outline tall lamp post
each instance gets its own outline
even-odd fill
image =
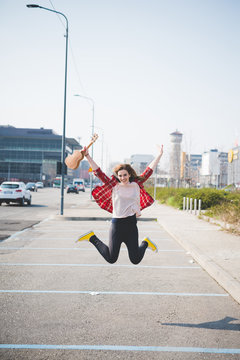
[[[64,203],[64,178],[65,162],[64,164],[65,156],[65,138],[66,118],[66,104],[67,84],[67,70],[68,50],[68,20],[66,16],[62,13],[58,11],[47,8],[34,4],[27,4],[29,5],[25,5],[29,8],[38,8],[53,12],[63,16],[65,18],[66,22],[66,34],[65,36],[66,40],[65,61],[65,75],[64,96],[64,107],[63,126],[62,143],[61,162],[62,166],[61,173],[62,178],[61,185],[61,208],[60,212],[62,216],[63,215]]]
[[[158,171],[158,167],[157,165],[154,171],[154,202],[156,199],[156,194],[157,180]]]
[[[95,129],[100,130],[101,130],[102,134],[102,138],[101,153],[101,169],[103,169],[103,153],[104,149],[102,148],[104,148],[103,143],[104,145],[104,129],[100,127],[96,127],[95,125]]]
[[[80,97],[84,99],[89,100],[92,104],[92,127],[91,125],[92,129],[92,137],[94,134],[94,110],[95,112],[94,107],[94,100],[92,98],[78,94],[73,95],[79,97]],[[92,200],[93,181],[92,174],[91,172],[90,179],[90,199]],[[91,156],[93,159],[93,151],[94,145],[92,145],[91,150]]]

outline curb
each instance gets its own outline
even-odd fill
[[[233,232],[234,235],[234,231],[238,232],[239,231],[236,227],[235,225],[227,223],[228,222],[221,221],[207,216],[203,214],[201,214],[199,218],[201,220],[203,220],[209,223],[219,226],[224,230],[227,230]]]
[[[91,217],[85,217],[67,216],[58,215],[54,215],[50,217],[51,220],[62,221],[111,221],[112,219],[112,217],[99,217],[95,216]],[[157,218],[150,217],[148,218],[138,218],[137,221],[157,221]]]
[[[239,281],[235,279],[228,273],[211,259],[207,256],[201,253],[201,251],[195,246],[181,239],[169,230],[167,226],[163,222],[158,219],[158,223],[184,248],[189,252],[194,259],[213,279],[226,291],[232,296],[234,300],[240,304],[240,285]]]

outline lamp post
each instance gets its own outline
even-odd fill
[[[101,169],[103,169],[103,157],[104,145],[103,147],[104,143],[104,129],[100,127],[96,127],[96,125],[94,129],[101,130],[102,134],[102,138],[101,153]]]
[[[65,74],[64,95],[64,106],[63,125],[62,144],[61,161],[62,165],[61,174],[62,178],[61,185],[61,208],[60,212],[62,216],[63,215],[64,203],[64,178],[65,162],[64,164],[65,156],[65,138],[66,118],[66,104],[67,84],[67,70],[68,50],[68,20],[66,16],[62,13],[58,11],[47,8],[34,4],[27,4],[29,5],[25,5],[29,8],[38,8],[52,12],[56,13],[63,16],[65,18],[66,22],[66,34],[65,36],[66,40],[65,61]]]
[[[74,96],[83,98],[84,99],[89,100],[92,104],[92,127],[91,125],[92,129],[92,137],[94,134],[94,110],[95,112],[94,107],[94,100],[92,98],[78,94],[75,94]],[[92,172],[91,171],[90,178],[90,198],[92,201],[92,197],[93,183]],[[91,156],[93,159],[93,155],[94,143],[91,148]]]
[[[156,193],[157,179],[157,168],[156,166],[154,173],[154,201],[156,201]]]

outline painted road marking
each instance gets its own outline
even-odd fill
[[[53,251],[60,250],[72,250],[89,251],[96,251],[96,249],[94,248],[76,248],[78,247],[72,248],[41,248],[23,247],[0,247],[0,250],[55,250]],[[123,249],[126,250],[128,249]]]
[[[8,289],[4,290],[0,290],[0,293],[16,293],[37,294],[76,294],[105,295],[141,295],[162,296],[174,296],[195,297],[226,297],[230,296],[228,294],[208,293],[179,293],[157,292],[138,292],[116,291],[74,291],[68,290],[70,291],[58,290],[11,290]]]
[[[141,268],[148,268],[155,269],[153,268],[160,269],[201,269],[201,267],[199,266],[170,266],[140,265],[131,265],[117,264],[119,265],[111,264],[63,264],[65,263],[59,264],[39,263],[0,263],[0,266],[52,266],[73,267],[110,267],[115,268],[113,267],[132,268],[138,269]]]
[[[43,248],[25,247],[8,247],[0,246],[0,250],[65,250],[74,250],[87,251],[91,250],[92,251],[96,251],[96,249],[86,248],[72,247],[74,248],[49,248]],[[158,252],[185,252],[185,250],[175,250],[167,249],[159,250],[158,248]],[[122,250],[128,250],[123,248]]]
[[[64,233],[68,233],[68,235],[70,231],[72,233],[77,232],[77,233],[81,232],[81,229],[72,229],[71,227],[71,230],[65,228],[63,229],[58,229],[54,230],[48,229],[42,229],[42,227],[39,231],[42,233],[46,232],[49,233],[59,233],[57,232]],[[166,231],[154,230],[146,229],[142,228],[144,229],[139,229],[138,228],[139,232],[144,232],[144,233],[148,232],[153,233],[162,233],[166,234]],[[95,230],[94,228],[94,231],[95,233],[100,232],[104,232],[109,233],[109,231],[107,230]],[[34,231],[37,233],[38,231],[39,230]]]
[[[67,236],[63,237],[50,237],[52,238],[39,236],[35,238],[29,237],[23,237],[15,238],[14,241],[19,240],[30,241],[28,240],[35,241],[57,241],[67,241],[65,240],[76,242],[77,238],[75,237],[73,237],[75,238]],[[157,238],[153,237],[153,240],[156,241],[170,241],[176,243],[176,242],[174,239],[170,238]],[[5,243],[10,240],[12,239],[8,238],[7,238],[5,242]],[[141,238],[145,236],[144,235],[140,235]],[[143,239],[139,239],[140,242]],[[109,232],[105,232],[108,234],[109,234]],[[101,233],[103,233],[102,231]]]
[[[168,347],[160,346],[133,346],[111,345],[55,345],[33,344],[0,344],[0,349],[21,349],[54,350],[93,350],[116,351],[136,351],[159,352],[170,352],[193,353],[201,353],[224,354],[240,354],[240,348],[214,348],[192,347],[176,347],[166,346]]]

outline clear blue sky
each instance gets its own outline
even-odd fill
[[[52,5],[68,17],[70,46],[69,51],[66,136],[80,137],[83,144],[87,143],[91,134],[91,104],[85,100],[72,96],[77,93],[93,98],[95,102],[95,121],[99,134],[104,133],[104,149],[108,149],[109,159],[119,161],[137,153],[156,154],[156,143],[165,144],[165,162],[169,146],[169,134],[177,129],[183,133],[183,149],[197,154],[215,147],[227,152],[234,144],[237,137],[240,143],[240,75],[239,71],[240,57],[240,1],[230,0],[87,0],[40,0],[37,4],[52,9]],[[1,54],[0,58],[1,74],[0,90],[1,94],[0,124],[20,127],[53,128],[57,133],[62,134],[65,42],[63,25],[55,14],[39,9],[29,9],[25,6],[32,1],[10,0],[1,0],[0,6],[1,16]],[[95,146],[95,158],[98,162],[101,157],[101,138]]]

